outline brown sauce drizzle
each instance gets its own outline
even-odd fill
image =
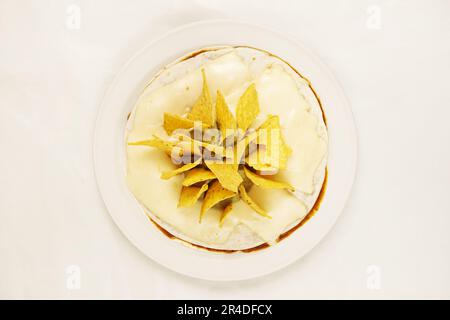
[[[199,55],[206,52],[217,51],[226,47],[228,46],[216,46],[218,47],[205,48],[201,49],[189,54],[189,55],[183,57],[178,61],[181,62],[186,61]]]
[[[186,245],[211,252],[222,253],[228,254],[237,252],[248,253],[255,252],[270,247],[270,246],[267,242],[251,248],[240,250],[236,250],[216,249],[194,244],[188,241],[179,238],[168,231],[161,226],[148,215],[147,215],[150,221],[166,236],[170,239],[180,241]],[[309,221],[318,211],[326,191],[328,180],[328,167],[326,167],[324,180],[319,194],[313,206],[306,216],[297,224],[290,229],[279,236],[277,240],[277,243],[285,239]],[[319,104],[325,126],[327,127],[327,122],[322,103],[318,95],[312,86],[310,81],[297,70],[289,63],[281,58],[267,51],[249,46],[233,46],[233,48],[249,48],[261,51],[282,61],[288,65],[291,69],[307,82],[309,87],[313,93]],[[221,49],[224,47],[219,47],[217,48],[205,48],[194,52],[180,59],[180,62],[193,58],[202,53]]]
[[[211,248],[196,244],[190,242],[179,238],[168,231],[161,226],[148,215],[147,216],[152,223],[166,236],[170,239],[179,241],[186,245],[194,247],[200,249],[212,252],[220,253],[224,253],[228,254],[232,253],[241,252],[247,253],[259,250],[266,248],[270,246],[268,243],[264,243],[259,245],[252,248],[245,249],[241,250],[235,250],[219,249]]]

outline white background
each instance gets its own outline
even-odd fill
[[[0,0],[0,298],[249,298],[450,298],[450,1],[342,1],[234,1],[154,1],[122,0],[24,1]],[[104,207],[96,186],[92,160],[92,146],[96,115],[103,95],[118,69],[130,56],[156,36],[185,23],[212,18],[233,18],[268,26],[298,39],[317,53],[335,73],[352,105],[359,137],[359,161],[355,186],[347,207],[335,227],[313,251],[300,261],[277,273],[255,280],[223,284],[191,279],[164,269],[143,255],[120,233]],[[67,286],[68,268],[71,264],[79,267],[81,279],[79,290]],[[73,8],[81,8],[79,30],[73,22]],[[380,280],[379,287],[371,285],[374,276]]]

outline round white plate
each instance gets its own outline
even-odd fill
[[[106,206],[113,219],[128,239],[146,255],[159,263],[176,272],[198,278],[220,281],[242,280],[262,276],[285,267],[310,251],[329,231],[343,209],[350,192],[354,177],[356,165],[357,147],[355,128],[349,105],[340,87],[328,70],[312,53],[297,42],[267,29],[247,24],[224,20],[216,20],[195,23],[183,26],[168,33],[149,44],[128,61],[116,77],[104,98],[97,120],[94,143],[94,163],[98,186]],[[164,66],[182,56],[198,49],[218,45],[246,45],[266,50],[284,59],[310,80],[322,102],[328,124],[329,138],[328,182],[326,193],[319,210],[305,225],[275,246],[251,253],[221,254],[202,251],[188,247],[163,235],[149,220],[138,203],[128,190],[125,179],[125,150],[124,135],[127,116],[148,81]]]

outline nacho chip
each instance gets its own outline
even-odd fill
[[[186,173],[185,177],[182,183],[183,186],[190,186],[196,183],[201,182],[208,180],[215,179],[216,177],[213,172],[207,169],[203,168],[194,168]]]
[[[195,140],[190,137],[192,136],[187,135],[184,133],[176,133],[171,136],[174,138],[178,141],[176,145],[183,149],[185,151],[191,150],[190,151],[190,153],[193,154],[198,155],[202,155],[202,152],[201,147],[203,147],[203,143],[200,141]],[[212,146],[211,149],[215,149]],[[216,152],[220,152],[220,149],[219,151]]]
[[[179,163],[188,159],[192,159],[191,155],[201,156],[202,153],[199,146],[193,145],[182,141],[177,143],[170,141],[166,141],[154,135],[153,139],[134,142],[129,142],[128,145],[135,146],[147,146],[156,148],[166,152],[170,156],[172,157],[174,163]]]
[[[217,89],[216,108],[217,124],[221,132],[222,141],[223,140],[232,133],[232,132],[236,130],[237,126],[236,122],[233,115],[230,110],[221,92]]]
[[[222,187],[222,186],[219,181],[215,180],[217,181],[212,182],[212,184],[207,191],[207,192],[203,200],[200,216],[200,222],[205,212],[211,208],[215,205],[224,200],[229,199],[235,196],[237,194],[236,193],[226,189]]]
[[[196,145],[185,141],[181,141],[181,142],[176,143],[173,147],[171,151],[171,156],[174,157],[178,156],[181,157],[189,155],[194,155],[201,156],[202,154],[201,149]]]
[[[208,189],[208,184],[206,183],[199,187],[192,186],[186,187],[182,187],[178,204],[177,208],[178,207],[189,207],[195,205],[195,204],[203,193]]]
[[[269,164],[262,163],[258,162],[252,162],[251,160],[247,160],[247,165],[248,165],[254,169],[260,171],[264,172],[268,175],[273,175],[277,173],[278,171],[278,169],[274,167]]]
[[[248,205],[256,212],[262,216],[269,218],[271,218],[265,211],[265,210],[258,206],[249,196],[246,191],[244,186],[242,184],[239,188],[239,194],[242,200]]]
[[[152,139],[148,140],[139,141],[133,142],[129,142],[128,145],[133,146],[147,146],[156,148],[166,152],[170,154],[174,145],[174,143],[168,141],[164,141],[164,140],[154,135]]]
[[[228,215],[229,215],[233,208],[233,205],[231,201],[228,205],[226,205],[222,212],[222,214],[220,218],[220,224],[218,225],[222,226],[224,222],[224,221]]]
[[[278,116],[269,115],[267,119],[257,130],[258,134],[258,143],[266,146],[265,150],[257,156],[261,159],[257,160],[271,167],[279,169],[285,169],[287,165],[287,161],[293,151],[289,147],[285,142],[284,138],[281,131],[281,127]]]
[[[225,151],[224,147],[212,144],[208,144],[208,143],[203,142],[200,144],[203,148],[203,157],[205,160],[213,160],[222,159],[224,155]]]
[[[286,189],[293,192],[295,191],[295,188],[289,184],[284,182],[279,181],[275,181],[261,176],[253,172],[246,167],[244,167],[244,172],[248,179],[252,181],[256,186],[267,189]]]
[[[203,132],[201,139],[199,134],[195,135],[194,133],[194,138],[195,140],[199,140],[203,142],[215,145],[217,145],[221,144],[222,140],[221,139],[221,133],[219,129],[214,127],[215,128],[208,128],[202,131],[202,134]],[[193,132],[196,133],[198,132]]]
[[[226,152],[227,159],[231,158],[230,151],[233,151],[232,158],[235,165],[235,166],[239,166],[244,155],[250,142],[255,141],[258,136],[258,132],[254,131],[247,135],[242,139],[238,142],[233,150],[227,149],[227,154]]]
[[[189,136],[183,135],[176,135],[177,138],[187,143],[189,142],[190,143],[196,147],[196,150],[200,148],[200,147],[204,148],[203,153],[205,159],[210,159],[208,160],[221,158],[224,156],[225,152],[225,148],[222,146],[205,142],[197,140],[194,139]]]
[[[254,84],[251,84],[239,99],[236,109],[236,115],[237,123],[238,127],[244,131],[246,131],[250,126],[256,118],[259,113],[259,104],[256,89]]]
[[[186,164],[181,167],[174,170],[168,171],[166,171],[161,174],[161,178],[165,180],[172,178],[172,177],[189,170],[195,167],[200,164],[202,159],[200,158],[195,161],[196,162]]]
[[[259,171],[278,171],[278,169],[274,167],[270,164],[270,159],[267,155],[266,151],[266,147],[263,145],[258,145],[258,147],[256,151],[250,154],[246,157],[245,161],[247,165]]]
[[[206,166],[212,171],[219,181],[224,188],[237,193],[239,185],[244,181],[239,173],[238,174],[237,167],[232,163],[218,162],[212,161],[205,161]]]
[[[280,129],[281,127],[279,120],[279,117],[276,115],[268,115],[266,120],[257,128],[260,129]]]
[[[193,106],[189,114],[188,115],[188,119],[195,121],[200,121],[204,124],[209,127],[213,126],[215,124],[214,117],[214,113],[213,108],[212,101],[205,74],[204,69],[202,69],[203,84],[202,91],[200,96]]]
[[[184,118],[178,115],[169,113],[164,113],[164,119],[163,126],[168,135],[171,135],[175,130],[180,129],[189,129],[194,128],[194,121],[186,118]]]

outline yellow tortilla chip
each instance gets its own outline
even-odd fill
[[[223,140],[232,133],[232,132],[236,130],[237,126],[236,122],[233,115],[230,110],[221,92],[217,89],[216,108],[217,124],[221,132],[222,141]]]
[[[213,172],[207,169],[203,168],[194,168],[186,173],[185,177],[182,183],[183,186],[190,186],[196,183],[201,182],[208,180],[215,179],[216,177]]]
[[[181,167],[174,170],[168,171],[166,171],[161,174],[161,178],[165,180],[172,178],[174,176],[189,170],[195,167],[199,164],[200,164],[202,160],[200,157],[199,159],[192,163],[190,163],[186,164]]]
[[[203,148],[203,158],[206,160],[220,159],[224,156],[225,150],[223,146],[216,145],[203,142],[199,143]]]
[[[226,205],[222,212],[222,214],[220,220],[220,226],[222,226],[224,221],[228,215],[229,215],[233,208],[233,205],[231,201],[228,205]]]
[[[182,187],[178,204],[178,207],[188,207],[192,206],[197,202],[200,197],[208,188],[208,184],[206,183],[199,187],[192,186],[186,187]]]
[[[271,167],[279,169],[285,169],[287,165],[287,161],[293,151],[289,147],[285,142],[281,131],[281,127],[278,116],[270,115],[264,123],[257,129],[258,135],[258,143],[266,146],[265,150],[260,152],[258,161],[263,163]]]
[[[276,115],[268,115],[266,120],[257,128],[260,129],[280,129],[281,127],[279,120],[279,117]]]
[[[194,147],[195,145],[195,150],[199,150],[200,146],[207,150],[203,150],[203,155],[206,160],[208,160],[217,159],[223,157],[225,153],[225,148],[222,146],[205,142],[197,140],[194,139],[189,136],[183,135],[179,135],[175,137],[177,137],[181,140],[187,143],[191,143]]]
[[[236,109],[236,115],[237,123],[238,127],[244,131],[248,129],[255,119],[259,113],[259,104],[256,89],[254,84],[251,84],[239,99]]]
[[[246,158],[246,162],[248,166],[258,171],[264,172],[265,175],[275,175],[281,169],[285,169],[287,165],[283,164],[281,168],[280,167],[280,161],[269,157],[266,150],[260,150]]]
[[[174,162],[178,162],[186,158],[184,157],[190,157],[190,155],[200,155],[202,154],[199,146],[189,144],[183,141],[177,143],[169,141],[166,141],[154,135],[153,139],[134,142],[129,142],[128,145],[135,146],[147,146],[156,148],[164,151],[173,158]]]
[[[234,197],[236,193],[226,189],[222,187],[222,186],[219,181],[214,181],[210,187],[209,188],[203,200],[200,216],[200,222],[205,212],[211,208],[215,205],[224,200]]]
[[[258,132],[255,131],[247,135],[237,143],[233,151],[233,161],[236,166],[238,166],[241,162],[242,158],[245,153],[247,149],[247,146],[258,137]],[[227,158],[231,158],[229,150],[231,151],[228,147],[227,152]]]
[[[128,145],[133,146],[147,146],[156,148],[164,151],[170,154],[174,145],[174,143],[168,141],[164,141],[164,140],[156,136],[153,136],[153,138],[149,140],[138,141],[134,142],[129,142]]]
[[[265,146],[263,146],[259,145],[257,150],[246,157],[245,161],[247,165],[255,169],[255,170],[264,171],[278,171],[278,169],[271,166],[270,161],[270,160],[267,155],[266,151]]]
[[[278,169],[271,166],[267,164],[261,163],[253,163],[249,162],[248,165],[254,169],[260,171],[265,172],[268,174],[276,174],[278,171]]]
[[[188,155],[196,155],[201,156],[202,153],[199,147],[199,146],[190,143],[185,141],[180,141],[182,142],[179,142],[172,148],[171,152],[171,156],[176,157],[176,156],[181,157]]]
[[[212,171],[219,181],[222,186],[230,191],[237,192],[239,186],[243,180],[240,174],[238,173],[237,168],[233,163],[218,162],[212,161],[205,161],[206,166]]]
[[[207,151],[203,150],[203,154],[206,159],[211,158],[217,159],[218,158],[222,157],[225,151],[223,146],[218,145],[196,140],[186,135],[182,134],[180,135],[175,135],[175,137],[177,137],[181,144],[185,143],[187,145],[191,145],[191,146],[195,151],[196,155],[198,151],[199,153],[197,154],[202,154],[200,147],[207,150]]]
[[[215,145],[220,145],[222,141],[221,137],[221,133],[219,129],[214,127],[215,128],[208,128],[202,132],[202,136],[200,139],[200,135],[196,134],[194,134],[194,139],[197,140],[210,144]]]
[[[295,188],[289,184],[284,182],[279,181],[275,181],[261,176],[249,170],[248,168],[244,167],[244,170],[245,174],[250,181],[257,186],[267,189],[286,189],[293,192],[295,191]]]
[[[265,211],[265,210],[258,206],[249,196],[246,191],[244,186],[242,184],[239,188],[239,194],[242,200],[248,205],[256,212],[262,216],[269,218],[271,218]]]
[[[163,126],[168,135],[171,135],[175,130],[180,129],[189,129],[194,128],[194,121],[186,118],[184,118],[178,115],[169,113],[164,113],[164,119]]]
[[[209,127],[213,126],[215,122],[214,119],[214,113],[213,108],[212,101],[205,74],[204,69],[202,69],[203,85],[201,95],[195,103],[188,115],[188,119],[195,121],[200,121],[204,124]]]

